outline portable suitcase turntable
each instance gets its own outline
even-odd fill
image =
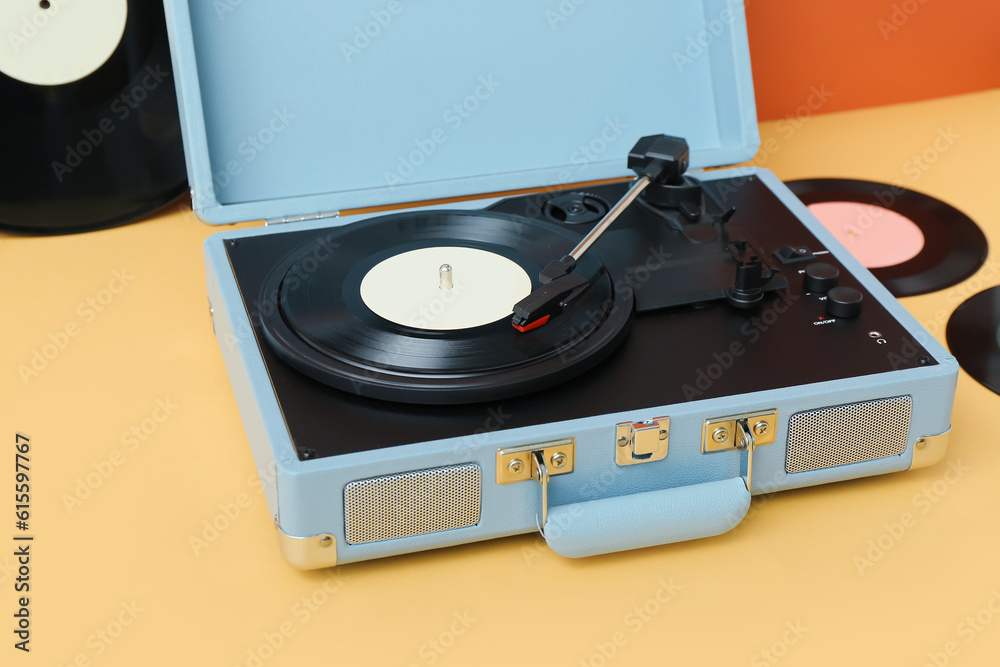
[[[742,3],[634,1],[604,5],[469,2],[443,7],[392,2],[337,5],[191,3],[169,0],[167,6],[195,210],[211,224],[268,217],[266,228],[216,233],[205,244],[209,297],[217,334],[285,558],[299,568],[315,568],[540,530],[554,551],[573,558],[720,534],[743,519],[752,495],[927,466],[944,457],[958,365],[769,171],[749,168],[701,171],[751,158],[758,144]],[[434,206],[410,205],[397,213],[338,216],[336,210],[436,199],[467,199]],[[470,200],[477,195],[541,187],[543,192]],[[579,188],[571,183],[628,176],[634,179]]]

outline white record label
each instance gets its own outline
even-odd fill
[[[428,330],[456,330],[480,326],[511,317],[513,305],[531,293],[531,279],[519,265],[506,257],[480,249],[448,246],[426,248],[405,252],[382,261],[367,273],[361,282],[361,299],[374,313],[397,324]],[[448,279],[442,279],[441,268],[444,264],[451,268],[451,287],[447,289]]]
[[[0,71],[10,77],[26,83],[40,85],[60,85],[78,80],[96,71],[114,52],[123,36],[128,10],[127,0],[5,0],[1,0],[0,9]]]

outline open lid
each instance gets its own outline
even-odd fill
[[[386,0],[257,2],[165,0],[194,210],[208,223],[329,214],[345,209],[569,183],[628,175],[626,153],[640,136],[662,133],[685,137],[691,146],[691,167],[721,166],[750,159],[759,145],[743,4],[736,0],[625,0],[608,4],[581,0],[424,2]]]

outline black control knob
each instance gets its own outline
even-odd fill
[[[841,286],[830,289],[827,295],[826,310],[828,315],[839,318],[850,318],[857,317],[861,313],[863,297],[862,293],[858,290],[854,288]]]
[[[818,262],[810,265],[806,267],[803,280],[804,288],[807,292],[813,293],[824,294],[839,284],[839,270],[834,266],[830,264]]]

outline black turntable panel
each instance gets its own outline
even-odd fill
[[[874,374],[937,363],[817,240],[761,181],[752,176],[701,182],[684,178],[700,194],[662,204],[673,192],[657,192],[634,202],[593,246],[593,264],[580,263],[582,273],[613,275],[614,289],[632,291],[631,326],[611,326],[599,355],[586,346],[561,348],[551,374],[482,400],[476,391],[435,404],[419,386],[412,402],[405,391],[386,399],[371,382],[344,383],[309,368],[303,357],[357,359],[351,346],[367,347],[366,338],[393,334],[408,340],[407,326],[393,326],[373,316],[357,298],[358,276],[384,255],[454,230],[449,242],[468,246],[470,234],[523,266],[537,292],[536,271],[546,257],[558,258],[631,188],[629,183],[605,185],[581,193],[568,190],[505,199],[484,211],[395,214],[334,228],[251,237],[227,242],[227,252],[276,395],[300,458],[312,458],[548,423],[603,414]],[[399,373],[441,373],[453,366],[459,374],[470,372],[467,344],[483,355],[485,374],[518,361],[511,352],[529,340],[505,318],[476,330],[430,332],[401,358],[390,353],[360,361]],[[267,320],[298,331],[299,358],[264,328]],[[308,285],[286,299],[271,292],[292,279]],[[577,315],[575,300],[539,331]],[[567,372],[577,354],[593,356],[593,361]],[[598,279],[592,293],[610,295],[612,287]],[[555,348],[549,341],[534,353],[546,359]],[[589,301],[583,311],[603,317]],[[305,263],[310,255],[327,259]]]

